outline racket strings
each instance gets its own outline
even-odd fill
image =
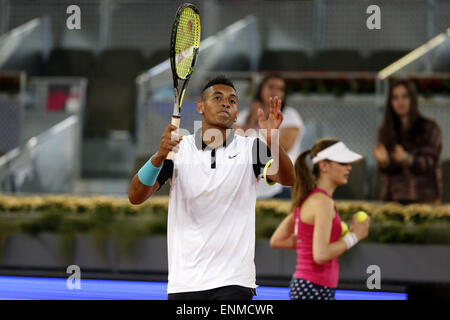
[[[176,55],[175,60],[177,75],[184,80],[191,72],[192,63],[194,58],[194,49],[199,47],[200,39],[200,23],[199,18],[192,8],[186,8],[181,14],[179,23],[177,28],[177,32],[175,44],[175,51]]]

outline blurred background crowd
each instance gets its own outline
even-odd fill
[[[113,0],[84,0],[77,3],[81,11],[80,29],[68,29],[68,23],[73,12],[66,13],[71,1],[1,0],[0,5],[0,125],[0,152],[3,156],[0,166],[0,187],[3,192],[44,192],[125,194],[129,178],[149,155],[156,150],[162,128],[168,122],[172,97],[168,51],[168,41],[173,15],[179,3],[175,1]],[[183,127],[192,132],[193,120],[201,120],[192,106],[198,97],[199,88],[207,77],[223,72],[236,82],[241,97],[240,112],[247,110],[262,78],[268,73],[277,72],[285,82],[284,89],[288,106],[300,116],[302,136],[294,145],[296,151],[310,147],[318,137],[332,136],[342,140],[365,156],[365,161],[354,167],[350,183],[336,197],[344,199],[380,199],[380,179],[373,150],[378,140],[378,128],[382,122],[390,82],[397,78],[407,78],[416,86],[418,106],[424,115],[436,121],[445,137],[450,119],[448,108],[450,90],[448,24],[450,12],[449,3],[437,0],[381,1],[381,29],[369,29],[366,23],[368,2],[330,1],[196,1],[202,16],[202,45],[197,69],[190,84],[183,112]],[[444,180],[443,202],[450,199],[445,183],[450,152],[445,138],[441,142]]]
[[[275,93],[285,97],[285,116],[282,141],[293,161],[301,151],[310,148],[318,138],[334,137],[364,156],[364,160],[354,164],[348,184],[338,189],[334,196],[336,200],[395,201],[405,204],[418,203],[445,204],[450,202],[450,116],[450,2],[445,0],[379,0],[375,2],[364,0],[191,0],[200,11],[202,26],[200,54],[183,105],[181,127],[192,133],[195,121],[202,120],[195,107],[202,86],[208,78],[222,73],[233,80],[239,93],[239,127],[255,127],[254,110],[267,104],[267,96]],[[53,194],[126,196],[131,178],[158,148],[161,135],[169,122],[173,106],[173,87],[169,59],[169,40],[174,15],[181,1],[168,0],[0,0],[0,194],[16,195]],[[259,198],[290,198],[289,188],[259,189]],[[373,3],[380,8],[380,29],[369,29],[367,21],[373,14],[366,10]],[[72,4],[80,8],[80,28],[72,29],[74,11],[67,10]],[[167,183],[158,193],[167,196],[170,188]]]

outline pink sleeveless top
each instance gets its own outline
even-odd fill
[[[338,283],[339,271],[338,259],[337,257],[321,265],[315,263],[313,259],[313,252],[312,248],[313,244],[313,239],[314,225],[312,225],[302,222],[300,218],[300,212],[302,204],[294,210],[294,224],[296,232],[297,242],[297,265],[294,277],[309,281],[315,284],[332,288],[336,288]],[[330,239],[330,243],[334,242],[339,240],[342,232],[341,221],[335,205],[336,215],[332,222],[332,229]],[[327,192],[319,188],[317,188],[310,192],[302,203],[311,195],[315,193],[323,193],[329,196]]]

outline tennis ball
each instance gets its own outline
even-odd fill
[[[361,223],[365,221],[368,217],[367,213],[364,212],[364,211],[360,211],[356,213],[357,217],[358,224],[359,223]]]
[[[341,227],[342,229],[341,238],[346,236],[348,234],[349,230],[348,231],[348,226],[345,222],[341,221]]]

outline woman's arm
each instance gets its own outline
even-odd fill
[[[273,234],[270,240],[270,245],[272,248],[291,249],[296,249],[297,239],[294,233],[294,225],[293,212],[285,218],[277,228]]]
[[[400,163],[395,162],[392,156],[388,151],[386,147],[380,139],[379,139],[376,146],[374,147],[373,152],[375,158],[377,162],[377,166],[379,171],[382,173],[387,173],[385,174],[393,173],[397,172],[402,169],[402,164]]]
[[[390,161],[388,152],[387,151],[385,146],[380,142],[379,141],[375,147],[374,146],[373,153],[379,167],[380,168],[386,168]]]
[[[334,204],[332,200],[325,195],[318,195],[313,198],[311,198],[310,207],[316,208],[314,218],[313,248],[313,259],[316,264],[323,264],[337,257],[347,250],[347,247],[345,243],[342,239],[333,243],[329,243],[332,229],[332,222],[334,218]]]
[[[343,239],[330,243],[330,239],[332,228],[332,222],[334,218],[334,204],[331,199],[324,195],[320,194],[315,197],[314,201],[311,205],[316,208],[315,212],[314,221],[313,248],[313,259],[316,264],[323,264],[339,256],[347,250],[347,245]],[[351,230],[356,236],[357,240],[359,241],[367,237],[369,230],[369,224],[370,218],[368,217],[364,222],[358,223],[356,213],[353,217],[353,220]]]

